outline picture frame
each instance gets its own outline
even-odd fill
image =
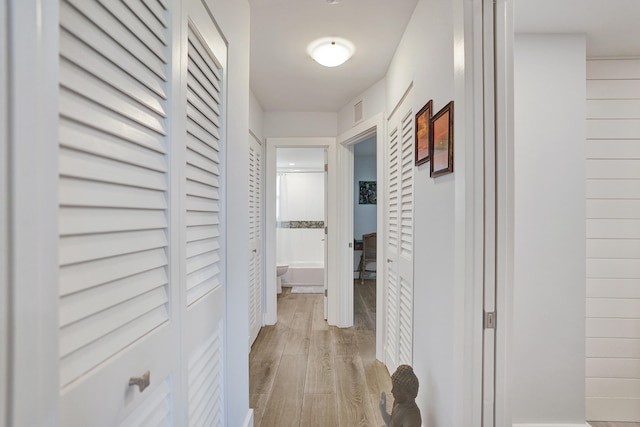
[[[430,176],[434,178],[446,174],[453,172],[454,122],[454,102],[452,100],[432,117],[430,126],[431,140],[430,151],[431,155]]]
[[[359,204],[377,204],[377,188],[376,181],[359,181]]]
[[[430,150],[431,145],[430,141],[431,137],[430,122],[432,114],[432,107],[433,101],[429,100],[415,115],[415,165],[417,166],[427,162],[431,159]]]

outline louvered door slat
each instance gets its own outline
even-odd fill
[[[218,118],[220,113],[218,105],[218,98],[212,98],[206,91],[201,89],[201,85],[200,85],[193,88],[188,94],[187,100],[189,104],[199,111],[204,117],[217,127],[221,127]]]
[[[165,291],[162,287],[141,296],[122,303],[116,307],[111,308],[103,311],[95,312],[78,322],[68,325],[61,330],[60,337],[60,355],[63,357],[80,348],[98,340],[103,336],[131,322],[137,318],[159,307],[163,307],[168,299]]]
[[[219,190],[215,189],[208,185],[199,182],[193,181],[187,181],[187,193],[194,197],[208,198],[218,200],[220,196],[219,195]]]
[[[128,187],[107,183],[103,183],[75,180],[71,178],[61,177],[59,183],[59,192],[58,196],[61,205],[72,206],[87,206],[117,208],[156,209],[162,210],[167,208],[167,203],[163,191],[158,191],[132,187]]]
[[[65,60],[60,61],[60,84],[71,91],[78,93],[85,94],[84,96],[90,96],[91,101],[98,103],[108,109],[115,111],[133,121],[139,124],[162,134],[166,133],[163,122],[163,117],[157,115],[140,105],[130,102],[131,98],[125,96],[117,92],[113,91],[111,86],[88,75],[81,69]]]
[[[209,94],[206,87],[199,82],[194,75],[191,74],[187,76],[187,82],[188,88],[194,92],[194,96],[201,100],[202,102],[218,114],[220,113],[217,104],[218,100]]]
[[[160,58],[137,37],[133,34],[133,29],[125,25],[117,19],[107,10],[101,5],[96,2],[81,0],[66,0],[71,4],[104,33],[122,48],[129,52],[132,57],[137,58],[146,68],[150,70],[163,80],[167,80],[164,64],[168,61],[163,53]]]
[[[198,83],[192,88],[188,86],[191,89],[198,92],[202,92],[199,96],[203,98],[208,97],[212,98],[214,103],[219,103],[219,94],[217,88],[213,84],[210,78],[214,77],[205,75],[202,69],[198,67],[196,59],[190,56],[188,61],[189,71],[192,79]],[[190,48],[195,48],[190,43]],[[202,90],[197,89],[202,87]]]
[[[189,408],[189,427],[205,427],[222,425],[220,416],[223,399],[222,388],[222,375],[223,371],[222,360],[222,344],[219,326],[212,336],[195,349],[189,359],[188,368]]]
[[[213,135],[209,134],[201,127],[195,122],[188,117],[187,122],[188,141],[189,140],[194,138],[199,140],[208,145],[215,150],[219,151],[219,145],[218,143],[219,135],[215,134]]]
[[[169,44],[164,29],[169,26],[162,16],[162,8],[160,8],[160,19],[147,7],[143,3],[138,0],[123,0],[123,2],[140,20],[165,47]]]
[[[158,132],[143,124],[132,120],[126,119],[116,111],[92,102],[87,98],[66,90],[61,90],[60,108],[60,113],[62,117],[73,119],[82,124],[104,132],[104,133],[118,137],[122,139],[162,153],[164,152],[164,147],[158,143],[158,137],[164,136],[164,132]]]
[[[136,231],[156,229],[164,229],[167,225],[167,220],[163,211],[154,210],[118,209],[86,208],[71,207],[60,209],[59,232],[60,236],[102,233],[125,231]]]
[[[166,94],[165,81],[146,67],[134,56],[127,52],[123,52],[123,48],[101,31],[96,29],[95,26],[73,7],[64,2],[60,7],[60,14],[61,26],[70,33],[87,45],[102,55],[110,62],[130,75],[160,96],[161,98],[166,99]],[[71,53],[71,56],[77,56]]]
[[[414,122],[410,114],[403,119],[402,161],[401,184],[401,215],[400,240],[401,252],[406,256],[411,256],[413,249],[413,166],[414,168],[413,125]]]
[[[142,315],[129,324],[101,337],[99,342],[94,341],[66,356],[64,360],[65,363],[60,365],[60,376],[61,384],[65,385],[69,384],[74,380],[91,371],[95,367],[93,361],[98,360],[105,361],[114,354],[126,348],[133,342],[156,328],[166,321],[168,314],[165,307],[160,307]]]
[[[167,284],[167,278],[162,269],[154,269],[115,281],[108,287],[101,286],[89,289],[85,294],[73,294],[69,296],[61,301],[61,308],[60,325],[65,326],[87,317],[95,312],[99,312],[118,305],[123,302],[144,294],[154,289],[161,288]]]
[[[187,253],[193,253],[189,247],[196,242],[202,248],[204,238],[210,246],[210,251],[189,256],[187,260],[187,269],[190,273],[187,277],[187,300],[190,305],[221,285],[220,270],[217,265],[220,261],[216,239],[220,236],[218,228],[219,220],[218,213],[220,209],[220,170],[218,153],[220,133],[218,127],[219,101],[219,78],[218,67],[211,57],[210,52],[200,41],[195,32],[190,28],[188,34],[188,58],[187,71],[190,79],[198,84],[187,85],[187,133],[196,139],[188,138],[186,161],[187,196],[186,200],[187,218],[193,213],[197,213],[197,225],[190,225],[188,219],[186,232],[187,246]],[[214,101],[210,103],[201,102],[208,97]]]
[[[61,146],[90,154],[160,172],[165,172],[167,167],[161,156],[157,156],[155,151],[150,150],[145,147],[130,143],[113,135],[107,134],[96,129],[89,128],[82,124],[61,118],[59,124],[59,137]]]
[[[201,146],[192,147],[191,144],[188,144],[187,157],[187,162],[190,164],[203,170],[203,171],[219,175],[219,170],[217,166],[212,168],[212,158],[207,156],[207,154],[202,154],[196,150]],[[214,151],[211,156],[217,158],[217,155]]]
[[[172,392],[170,379],[165,379],[145,400],[139,409],[124,420],[118,427],[155,427],[168,426],[172,425],[172,418],[170,401],[172,397]]]
[[[211,54],[209,50],[201,41],[192,29],[191,27],[189,30],[189,37],[188,41],[191,49],[189,49],[188,56],[190,60],[193,60],[198,69],[215,89],[215,93],[219,94],[221,86],[220,85],[221,75],[218,70],[218,67],[210,61]]]
[[[399,244],[398,215],[399,191],[399,172],[398,153],[399,149],[397,128],[390,133],[389,152],[389,200],[388,207],[389,213],[388,244],[397,251]]]
[[[112,14],[140,43],[144,44],[144,51],[150,51],[164,63],[168,62],[165,52],[166,43],[162,43],[157,37],[151,29],[153,21],[150,21],[146,24],[130,9],[121,2],[117,2],[112,0],[99,0],[100,4]],[[161,35],[166,25],[155,25]]]
[[[60,34],[60,52],[61,58],[70,62],[81,68],[102,81],[106,82],[112,87],[122,93],[137,101],[151,110],[165,117],[166,115],[163,104],[157,99],[157,94],[147,87],[143,85],[132,75],[125,72],[115,64],[105,57],[61,27]]]
[[[97,156],[90,155],[72,150],[61,148],[59,155],[59,165],[60,175],[64,177],[71,177],[81,179],[111,183],[162,191],[166,190],[166,181],[163,173],[157,172]]]
[[[187,179],[211,186],[212,190],[219,188],[219,182],[218,178],[219,172],[216,165],[211,162],[212,164],[211,170],[205,170],[200,168],[193,165],[188,165],[186,169],[186,173]]]
[[[165,10],[169,8],[168,3],[163,0],[143,0],[143,2],[149,9],[153,13],[157,20],[161,23],[166,27],[168,24],[165,15]]]
[[[215,149],[198,139],[190,135],[187,139],[187,144],[189,148],[192,152],[197,153],[202,156],[206,158],[210,159],[217,163],[221,162],[218,156],[218,149]]]

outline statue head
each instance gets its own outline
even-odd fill
[[[391,392],[398,403],[408,403],[416,399],[418,392],[419,383],[417,378],[413,371],[412,367],[408,365],[400,365],[391,377],[392,383],[392,388]]]

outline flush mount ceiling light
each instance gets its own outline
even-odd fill
[[[353,44],[347,40],[336,37],[327,37],[318,39],[309,44],[307,51],[312,58],[321,65],[328,67],[335,67],[344,63],[353,55],[355,48]]]

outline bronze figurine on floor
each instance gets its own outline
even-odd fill
[[[400,365],[391,377],[392,381],[392,388],[391,392],[394,397],[394,402],[391,414],[388,414],[386,410],[386,395],[383,390],[381,395],[379,405],[382,417],[387,427],[421,427],[421,416],[420,411],[415,401],[418,392],[419,382],[410,365]]]

